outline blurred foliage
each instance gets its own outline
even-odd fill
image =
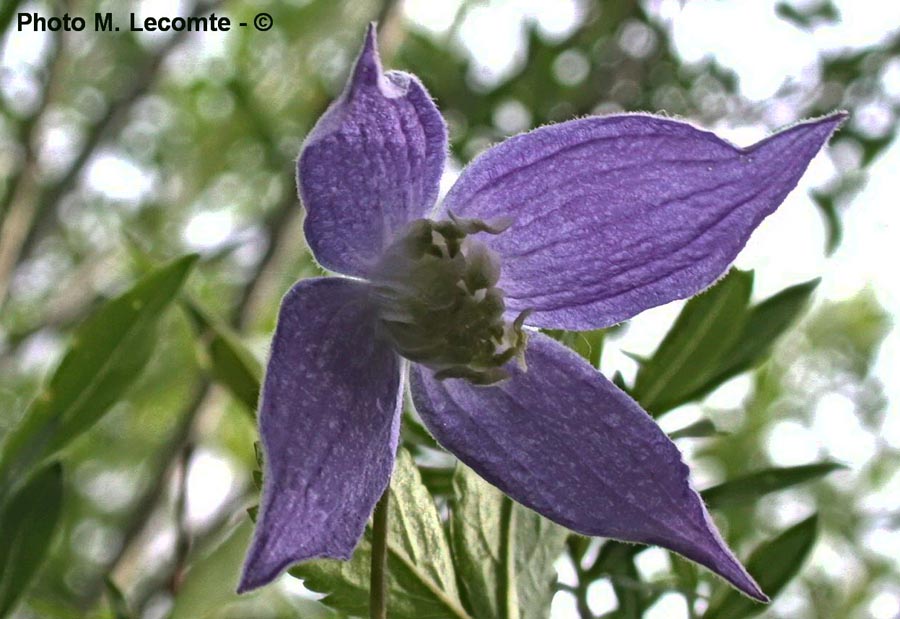
[[[570,33],[553,39],[526,21],[522,58],[499,83],[486,80],[460,40],[460,28],[483,1],[462,1],[447,32],[436,34],[408,21],[399,3],[368,0],[182,2],[185,12],[226,14],[236,23],[268,10],[276,26],[264,34],[249,28],[211,34],[15,33],[14,14],[24,3],[4,0],[0,12],[4,44],[0,78],[0,434],[5,464],[27,411],[47,409],[42,387],[68,372],[68,390],[92,379],[93,356],[76,356],[84,332],[94,345],[116,329],[132,295],[153,267],[194,251],[201,254],[189,280],[153,309],[152,324],[130,347],[128,360],[68,435],[43,455],[60,463],[14,478],[0,507],[1,545],[28,523],[32,554],[9,571],[10,545],[0,549],[0,609],[11,599],[3,584],[12,581],[22,602],[13,616],[24,618],[217,617],[335,617],[338,612],[277,586],[240,598],[232,594],[249,534],[246,508],[256,503],[253,402],[280,295],[297,279],[321,273],[303,243],[293,164],[305,134],[341,87],[367,21],[380,19],[386,65],[419,74],[449,121],[453,157],[460,165],[510,133],[584,114],[647,110],[682,116],[703,125],[778,124],[844,107],[854,115],[835,140],[845,158],[837,176],[812,194],[827,228],[829,253],[841,242],[842,221],[866,177],[868,168],[894,140],[900,102],[885,91],[884,73],[900,61],[900,30],[868,46],[821,53],[813,84],[787,85],[763,105],[743,98],[737,77],[711,58],[689,65],[680,58],[655,3],[582,1],[583,15]],[[662,574],[641,569],[643,548],[570,536],[564,549],[575,578],[555,583],[556,596],[570,601],[581,617],[594,617],[588,590],[599,581],[610,583],[619,604],[607,617],[638,617],[664,595],[683,595],[693,616],[865,617],[879,593],[900,590],[896,562],[870,541],[896,532],[899,517],[867,506],[900,472],[900,454],[877,437],[863,466],[840,471],[826,448],[801,467],[774,462],[768,444],[788,424],[805,429],[832,411],[821,402],[839,393],[865,431],[878,437],[887,405],[870,368],[890,325],[871,291],[839,303],[815,301],[815,282],[801,283],[759,303],[751,302],[752,275],[735,272],[686,306],[653,357],[641,362],[636,380],[616,379],[658,416],[691,401],[698,414],[672,433],[695,465],[722,482],[704,493],[732,547],[754,568],[780,567],[770,593],[785,589],[769,610],[739,598],[707,573],[675,558]],[[520,556],[500,566],[485,561],[497,539],[471,546],[463,584],[446,563],[467,535],[447,514],[497,504],[505,518],[534,518],[457,469],[407,410],[403,443],[417,459],[419,472],[404,458],[398,489],[427,504],[430,491],[439,509],[429,512],[432,540],[446,534],[446,548],[428,556],[461,613],[492,613],[499,599],[487,595],[510,564],[527,573]],[[777,17],[805,31],[842,22],[837,6],[827,1],[777,4]],[[518,598],[540,597],[546,559],[562,546],[549,522],[538,522],[519,543],[545,553]],[[124,16],[138,4],[122,0],[29,2],[42,15],[104,11]],[[712,390],[752,371],[748,395],[735,411],[696,406]],[[298,568],[319,592],[364,584],[355,560],[344,579],[333,566]],[[619,331],[552,334],[596,364]],[[29,495],[61,483],[59,514],[51,491],[34,519]],[[881,132],[859,120],[873,105],[891,115]],[[358,611],[363,594],[354,588],[335,608]],[[421,554],[420,541],[406,539],[408,555]],[[399,583],[396,590],[418,591],[415,579]],[[228,480],[221,488],[206,481],[215,474]],[[43,548],[50,558],[33,573]]]

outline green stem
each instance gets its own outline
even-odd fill
[[[370,580],[370,619],[387,619],[387,601],[388,597],[387,582],[388,568],[387,564],[388,548],[387,540],[388,530],[388,513],[390,489],[388,485],[374,510]]]

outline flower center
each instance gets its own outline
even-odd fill
[[[479,232],[499,235],[509,224],[491,225],[480,220],[456,218],[451,213],[449,221],[416,220],[387,250],[375,270],[373,281],[374,298],[385,333],[402,356],[435,370],[435,378],[464,378],[475,384],[493,384],[510,376],[503,366],[515,357],[524,368],[524,350],[527,336],[521,327],[528,312],[523,312],[511,323],[504,319],[505,306],[502,289],[496,287],[500,274],[500,259],[482,243],[469,235]]]

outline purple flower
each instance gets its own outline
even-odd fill
[[[839,114],[795,125],[748,148],[739,148],[681,121],[640,114],[590,117],[545,127],[511,138],[487,151],[466,168],[441,205],[434,207],[447,149],[446,127],[430,96],[414,75],[382,71],[371,26],[345,91],[319,121],[303,148],[298,164],[299,190],[307,211],[305,231],[310,248],[322,266],[347,276],[301,280],[282,301],[263,390],[259,422],[267,462],[260,515],[240,585],[241,592],[267,584],[290,564],[318,557],[350,558],[389,479],[397,447],[403,388],[408,374],[414,406],[437,440],[485,479],[522,504],[579,533],[663,546],[712,569],[750,597],[767,598],[726,546],[689,480],[680,452],[638,404],[570,350],[527,326],[575,330],[602,328],[623,321],[648,308],[696,294],[721,277],[759,223],[779,206],[845,115]]]

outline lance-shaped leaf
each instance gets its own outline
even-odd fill
[[[62,506],[62,467],[57,462],[44,468],[31,477],[28,482],[12,495],[0,514],[0,617],[5,617],[14,609],[20,598],[43,563],[51,544]]]
[[[398,453],[390,488],[388,541],[388,614],[393,619],[418,619],[424,617],[445,617],[465,619],[470,618],[460,599],[450,552],[441,522],[431,496],[424,485],[409,454],[401,448]],[[311,590],[327,594],[322,603],[350,615],[366,615],[368,611],[372,529],[368,528],[350,561],[325,559],[306,562],[291,568],[289,573],[304,580],[304,584]]]
[[[251,596],[241,596],[235,593],[235,586],[244,556],[249,545],[252,533],[252,523],[245,519],[227,535],[218,545],[192,562],[177,592],[169,619],[201,619],[222,617],[224,608],[228,608],[227,615],[233,617],[253,616],[261,601]],[[265,598],[269,616],[288,617],[301,617],[305,619],[339,619],[338,614],[315,601],[301,598],[283,599],[279,595]],[[243,609],[241,604],[246,604],[247,608]]]
[[[77,329],[66,353],[47,386],[33,403],[20,423],[9,434],[0,454],[0,503],[13,486],[21,482],[31,469],[51,457],[99,420],[135,380],[150,358],[156,342],[156,327],[166,308],[176,296],[197,258],[192,255],[175,260],[144,276],[128,291],[103,306]]]
[[[587,331],[568,331],[556,329],[545,329],[544,332],[566,346],[572,349],[590,363],[594,368],[599,368],[607,329],[598,329]]]
[[[847,468],[842,464],[828,461],[792,467],[765,469],[746,476],[731,480],[705,490],[701,494],[708,506],[714,509],[753,502],[763,495],[820,478],[834,471]]]
[[[451,545],[464,594],[472,613],[479,618],[516,619],[542,619],[548,615],[556,578],[554,563],[564,549],[568,531],[513,501],[481,478],[465,465],[458,464],[454,478],[456,503],[452,511],[451,526]]]
[[[752,274],[734,271],[707,292],[689,301],[651,359],[642,362],[632,394],[654,415],[658,416],[682,404],[699,399],[729,379],[754,367],[765,359],[775,342],[795,321],[806,306],[818,283],[817,279],[787,288],[756,305],[747,308]]]
[[[674,324],[652,357],[640,366],[632,393],[645,409],[653,414],[658,415],[684,402],[687,396],[705,384],[718,373],[720,359],[728,352],[740,335],[746,316],[753,278],[752,273],[734,270],[708,291],[688,301]]]
[[[234,333],[226,326],[213,318],[195,302],[184,298],[182,304],[195,326],[206,354],[210,372],[215,380],[222,385],[254,415],[259,398],[262,370],[259,362],[243,345]]]
[[[808,304],[811,296],[818,285],[819,278],[784,289],[751,308],[744,323],[741,334],[728,353],[723,357],[719,372],[696,392],[687,397],[692,399],[708,393],[726,380],[759,364],[769,353],[774,343],[797,319]]]
[[[773,600],[785,586],[796,576],[816,541],[818,516],[815,515],[788,529],[772,540],[759,546],[751,555],[746,565],[748,570]],[[732,590],[727,590],[720,597],[714,598],[704,616],[707,619],[743,619],[763,612],[767,607],[739,594]]]
[[[668,434],[672,440],[684,438],[703,438],[727,434],[717,429],[713,422],[707,419],[701,419],[696,422]]]
[[[133,619],[134,615],[130,610],[126,599],[123,593],[110,576],[105,576],[103,580],[107,599],[110,610],[114,619]]]

